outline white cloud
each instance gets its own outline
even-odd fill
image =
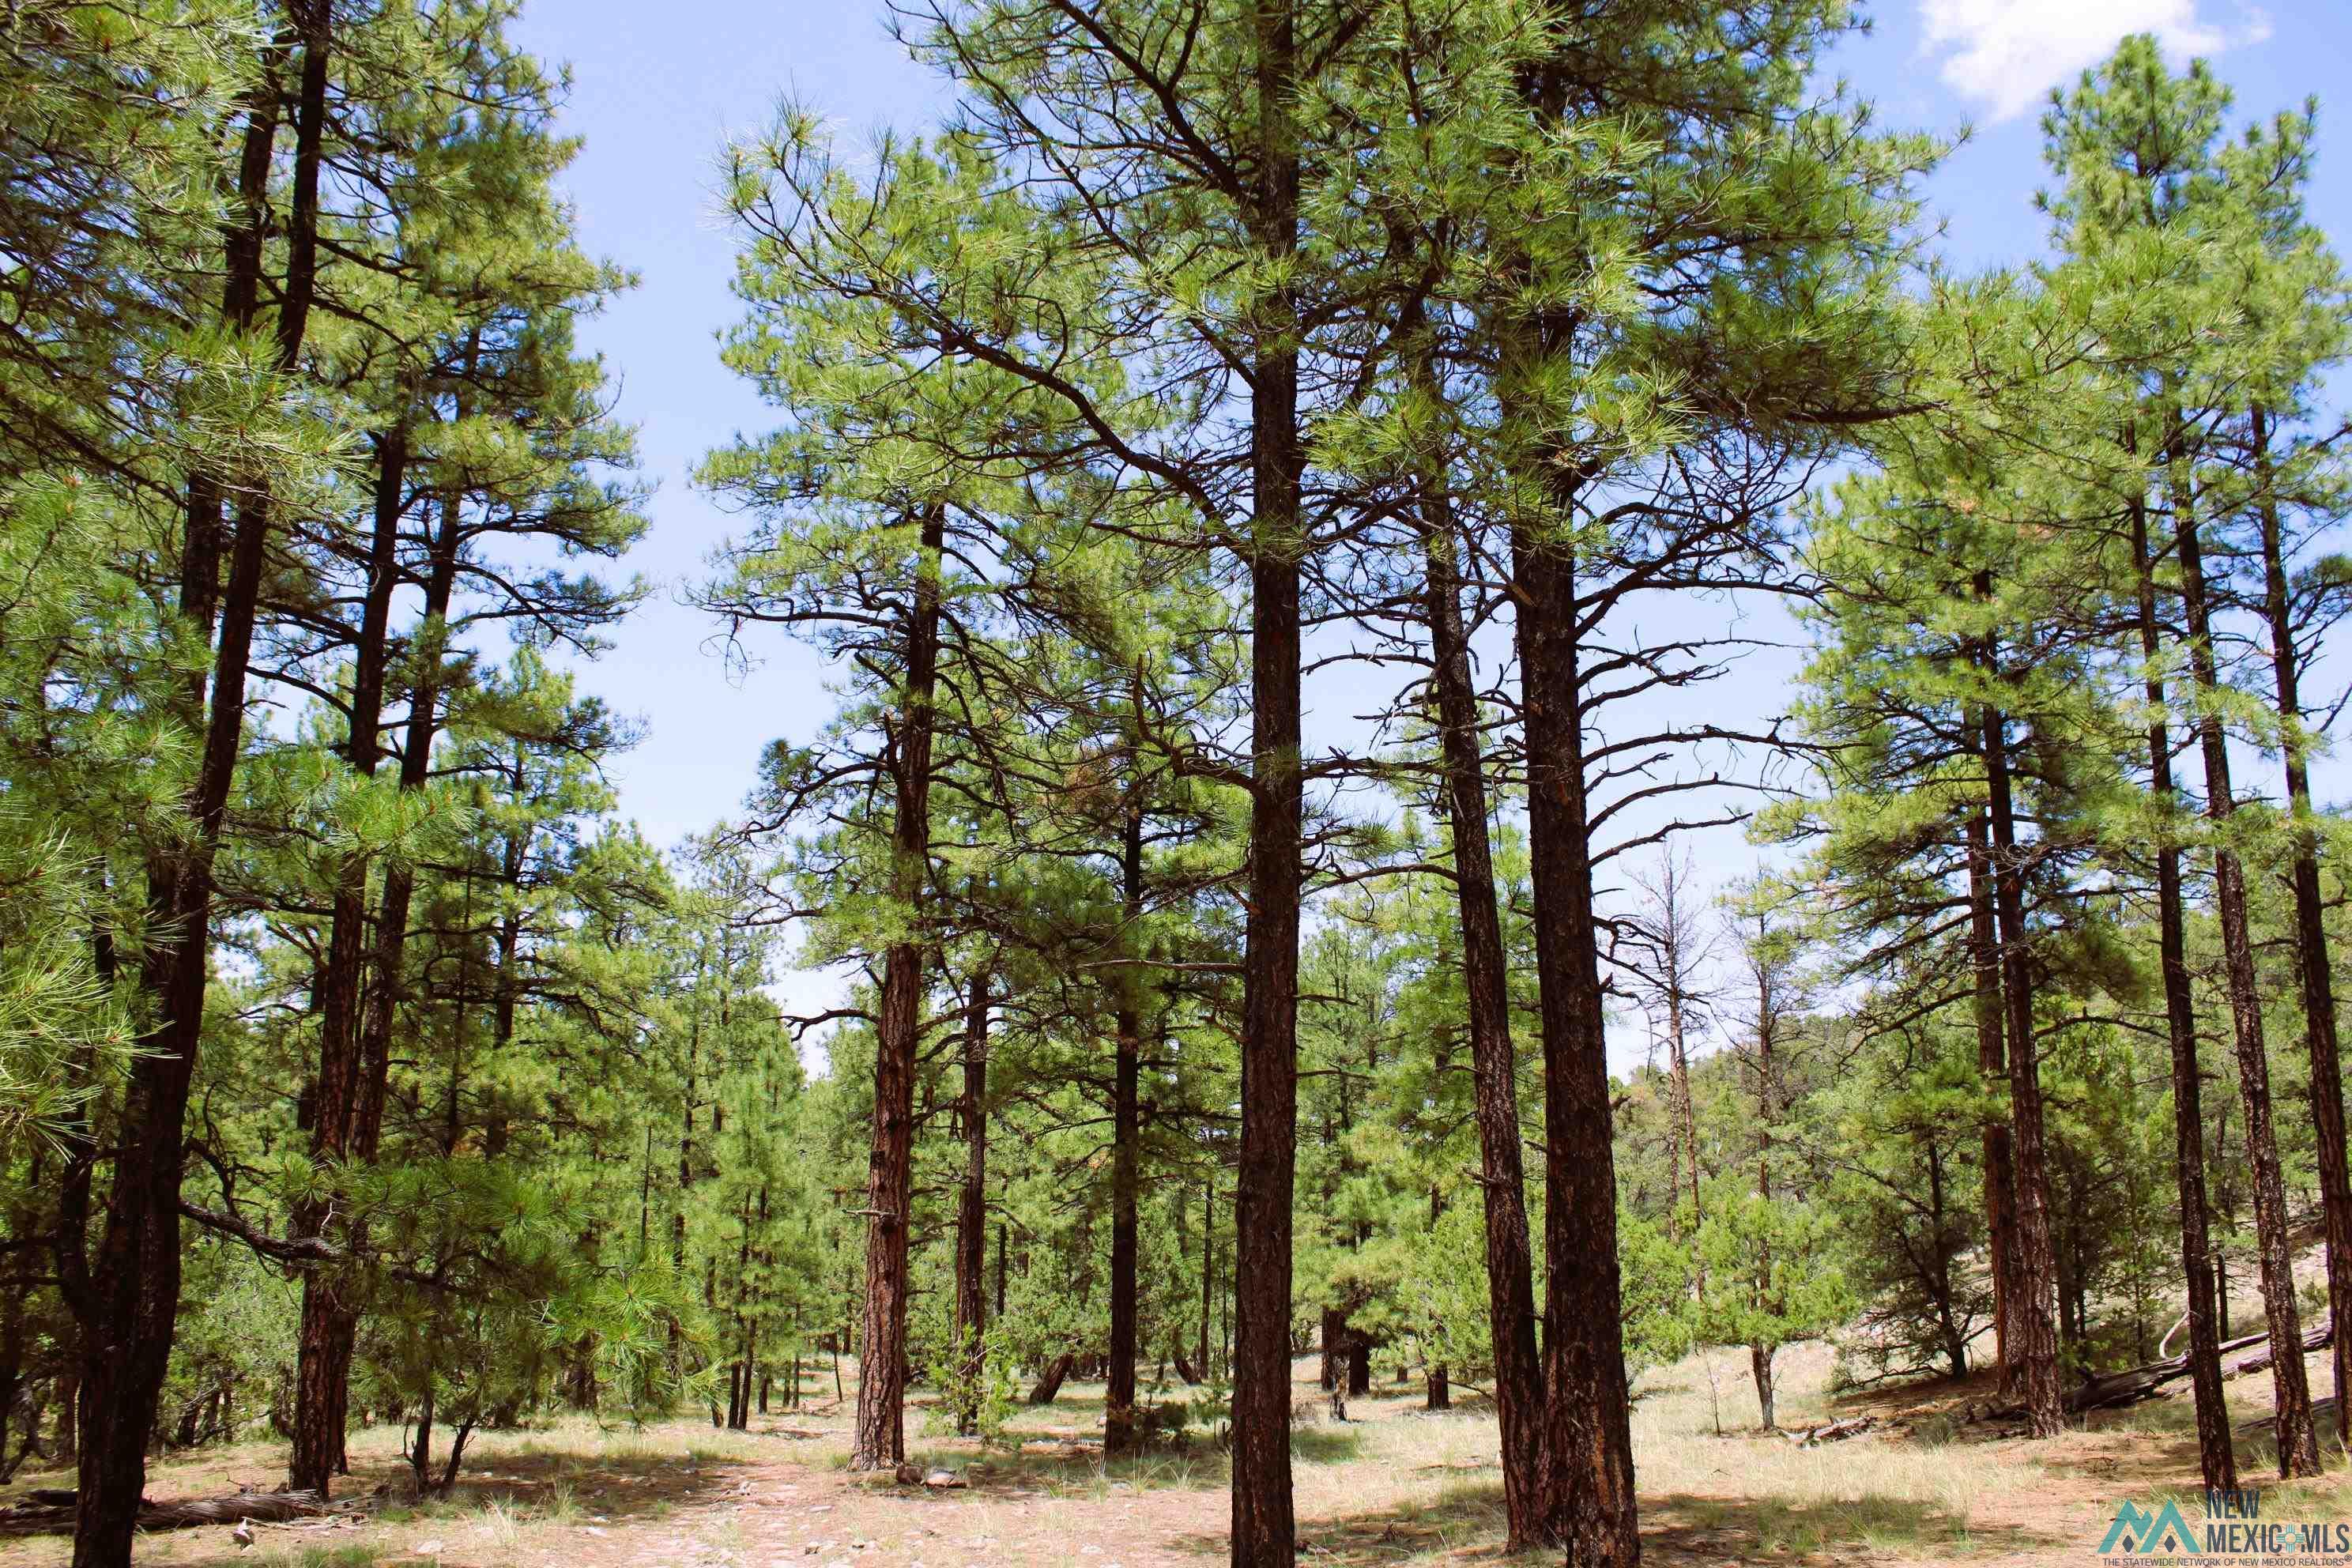
[[[2121,37],[2135,32],[2153,32],[2171,56],[2209,55],[2268,37],[2269,23],[2259,11],[2244,9],[2236,26],[2225,27],[2200,15],[2200,0],[1919,0],[1924,53],[1944,56],[1939,74],[1949,88],[1982,104],[1991,121],[2007,120],[2036,105],[2049,89],[2065,82],[2108,54]]]

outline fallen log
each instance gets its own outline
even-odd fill
[[[2242,1358],[2225,1368],[2225,1375],[2240,1375],[2267,1370],[2272,1366],[2273,1358],[2265,1342],[2263,1348],[2253,1355]],[[2332,1344],[2332,1322],[2306,1332],[2303,1338],[2302,1350],[2305,1354]],[[2255,1341],[2265,1341],[2267,1336],[2254,1336]]]
[[[1821,1443],[1838,1441],[1867,1432],[1878,1425],[1879,1418],[1872,1414],[1836,1420],[1811,1428],[1781,1429],[1781,1436],[1801,1448]]]
[[[2329,1431],[2334,1425],[2336,1399],[2330,1395],[2312,1402],[2312,1415],[2315,1426],[2323,1433]],[[2276,1417],[2274,1412],[2241,1424],[2236,1431],[2244,1436],[2273,1436]]]
[[[329,1502],[313,1490],[280,1492],[242,1492],[226,1497],[158,1503],[142,1500],[136,1528],[147,1531],[245,1522],[266,1523],[362,1511],[358,1501]],[[0,1509],[0,1536],[71,1532],[75,1527],[75,1509],[72,1503],[46,1502]]]
[[[2063,1405],[2069,1413],[2079,1414],[2094,1409],[2119,1407],[2162,1394],[2168,1384],[2192,1375],[2188,1356],[2184,1355],[2091,1377],[2066,1394]],[[2258,1346],[2254,1354],[2222,1363],[2223,1376],[2235,1376],[2265,1370],[2273,1363],[2265,1332],[2229,1340],[2216,1348],[2222,1356]],[[2332,1344],[2333,1324],[2325,1324],[2305,1333],[2302,1347],[2306,1353]],[[2025,1408],[2021,1402],[1993,1407],[1985,1413],[1989,1418],[2005,1418],[2021,1415]]]

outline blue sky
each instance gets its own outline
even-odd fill
[[[639,272],[643,285],[583,330],[619,377],[621,415],[639,424],[646,475],[658,482],[649,533],[628,564],[660,584],[656,598],[619,631],[615,650],[583,672],[586,686],[651,725],[646,741],[614,766],[623,809],[659,843],[703,828],[737,809],[763,744],[780,736],[804,740],[828,711],[820,661],[780,639],[754,650],[765,662],[736,682],[709,647],[712,626],[677,598],[730,522],[689,480],[699,454],[774,417],[717,362],[715,336],[739,314],[728,287],[734,240],[718,215],[716,158],[728,135],[758,129],[787,93],[833,116],[846,129],[928,123],[942,100],[940,82],[905,59],[870,0],[532,0],[519,30],[528,47],[573,73],[564,126],[586,142],[565,182],[588,247]],[[2041,178],[2037,116],[2047,91],[2096,60],[2126,32],[2156,31],[2176,58],[2203,54],[2237,90],[2241,117],[2265,114],[2319,93],[2324,115],[2315,216],[2352,249],[2352,137],[2326,101],[2352,74],[2352,0],[2291,0],[2258,8],[2231,0],[1882,0],[1871,32],[1842,44],[1832,64],[1892,126],[1973,133],[1929,185],[1948,256],[1965,268],[1989,267],[2032,257],[2043,237],[2031,197]],[[1777,694],[1762,668],[1716,694],[1717,705],[1763,709]],[[1713,848],[1718,858],[1751,853],[1734,839]]]

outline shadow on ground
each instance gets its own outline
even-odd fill
[[[2078,1544],[2057,1537],[2011,1528],[1987,1528],[1915,1500],[1868,1495],[1840,1502],[1800,1502],[1770,1497],[1734,1499],[1666,1493],[1642,1500],[1643,1551],[1644,1563],[1719,1564],[1727,1562],[1801,1559],[1811,1553],[1843,1550],[1933,1552],[1941,1562]],[[1433,1500],[1385,1511],[1301,1522],[1298,1540],[1315,1562],[1348,1568],[1371,1568],[1437,1556],[1504,1559],[1506,1524],[1500,1484],[1476,1483],[1450,1488]],[[1187,1535],[1166,1542],[1171,1549],[1213,1559],[1226,1554],[1226,1539],[1221,1533]]]

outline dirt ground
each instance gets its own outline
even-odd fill
[[[1100,1387],[1070,1384],[1052,1408],[1023,1411],[1011,1426],[1022,1446],[984,1451],[909,1411],[909,1450],[919,1466],[953,1469],[964,1486],[932,1489],[851,1478],[846,1469],[847,1420],[828,1372],[809,1379],[803,1408],[755,1419],[751,1434],[719,1433],[702,1422],[602,1430],[584,1421],[478,1438],[452,1496],[408,1503],[394,1429],[357,1436],[348,1495],[374,1498],[363,1520],[257,1529],[256,1544],[241,1550],[226,1527],[162,1533],[142,1542],[142,1568],[1158,1568],[1223,1561],[1228,1505],[1224,1456],[1206,1442],[1107,1463],[1100,1451]],[[2120,1502],[2177,1498],[2193,1526],[2204,1517],[2186,1395],[2095,1415],[2084,1429],[2034,1444],[1976,1415],[1991,1401],[1982,1383],[1921,1384],[1832,1395],[1826,1349],[1807,1346],[1782,1353],[1782,1427],[1867,1413],[1881,1424],[1863,1436],[1807,1447],[1759,1429],[1743,1352],[1694,1359],[1642,1379],[1634,1422],[1647,1563],[2092,1563]],[[1303,1562],[1345,1568],[1500,1560],[1501,1514],[1492,1415],[1471,1395],[1452,1414],[1424,1414],[1417,1383],[1352,1402],[1344,1426],[1324,1415],[1302,1360],[1295,1453]],[[258,1443],[158,1463],[147,1494],[160,1501],[281,1484],[283,1448]],[[2322,1479],[2263,1491],[2263,1520],[2352,1521],[2352,1476],[2339,1459]],[[63,1540],[0,1542],[0,1568],[44,1568],[68,1560]],[[2240,1420],[2258,1420],[2268,1408],[2267,1375],[2231,1384]],[[2240,1452],[2250,1483],[2273,1478],[2268,1443],[2245,1436]],[[70,1480],[49,1472],[22,1474],[10,1497]]]

